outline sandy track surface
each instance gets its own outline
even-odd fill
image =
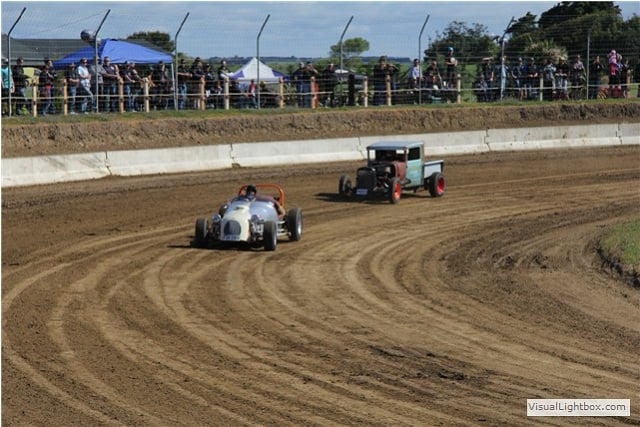
[[[298,425],[602,425],[639,424],[640,292],[605,271],[593,243],[606,227],[634,217],[640,205],[640,151],[637,146],[580,150],[491,154],[445,158],[448,193],[437,200],[422,192],[406,195],[397,206],[382,202],[352,203],[335,197],[339,174],[355,172],[356,163],[313,166],[308,174],[301,166],[282,171],[262,169],[129,179],[2,190],[2,425],[36,425]],[[190,247],[196,217],[209,215],[243,182],[280,182],[287,191],[288,207],[301,206],[305,218],[301,242],[281,242],[275,252],[197,249]],[[526,398],[632,398],[631,418],[526,418]]]

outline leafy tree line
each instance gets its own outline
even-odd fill
[[[537,61],[548,59],[556,62],[559,57],[572,58],[579,54],[586,63],[598,54],[605,63],[607,53],[613,49],[620,53],[633,64],[637,64],[640,59],[640,18],[637,14],[625,21],[622,17],[620,9],[611,2],[562,2],[538,16],[529,13],[513,21],[505,31],[505,35],[495,35],[489,34],[486,27],[480,24],[469,26],[465,23],[454,21],[445,30],[425,51],[425,59],[442,59],[448,47],[455,47],[457,60],[463,64],[479,63],[484,57],[489,57],[498,63],[503,49],[509,63],[515,62],[518,57],[534,57]]]

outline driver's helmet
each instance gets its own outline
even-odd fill
[[[253,184],[248,184],[245,191],[245,196],[248,198],[252,199],[256,197],[255,196],[257,192],[257,187]]]

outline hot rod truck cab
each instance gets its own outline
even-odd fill
[[[427,190],[432,197],[440,197],[445,193],[446,183],[443,172],[444,164],[443,160],[424,161],[424,144],[420,142],[397,141],[392,142],[378,142],[367,146],[367,165],[357,169],[355,187],[348,175],[342,175],[339,180],[339,195],[344,196],[364,197],[383,196],[392,203],[398,203],[403,190],[411,190],[415,192],[421,189]]]

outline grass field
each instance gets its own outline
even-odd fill
[[[601,253],[608,259],[619,262],[626,271],[637,277],[640,273],[640,217],[636,220],[616,226],[608,230],[601,238],[599,244]]]

